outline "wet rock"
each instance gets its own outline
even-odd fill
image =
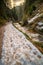
[[[41,59],[41,56],[40,55],[36,56],[40,59]]]

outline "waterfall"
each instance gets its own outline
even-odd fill
[[[24,5],[20,5],[20,6],[15,7],[18,18],[18,21],[22,20],[22,19],[24,12]]]

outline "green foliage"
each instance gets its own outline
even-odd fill
[[[42,4],[43,0],[37,0],[40,4],[41,2]]]
[[[35,5],[31,5],[29,9],[28,14],[32,15],[33,11],[37,10],[36,9],[36,6]]]
[[[34,0],[35,1],[31,0],[26,0],[25,7],[25,13],[28,14],[32,13],[32,11],[36,9],[34,4],[34,6],[33,7],[33,3],[36,1]]]
[[[4,18],[5,19],[7,19],[6,11],[6,7],[3,0],[1,0],[0,3],[0,16]]]
[[[12,9],[12,10],[8,8],[4,2],[4,0],[1,0],[0,3],[0,17],[2,17],[7,20],[10,18],[10,19],[15,18],[13,19],[17,20],[17,17],[15,9]]]
[[[30,15],[32,15],[33,11],[37,10],[36,9],[37,4],[43,3],[43,0],[26,0],[25,5],[25,6],[24,10],[25,14]]]
[[[39,45],[38,46],[43,48],[43,42],[34,42],[35,45]]]
[[[27,18],[29,18],[25,15],[24,14],[22,20],[21,25],[24,26],[28,25],[28,23]]]

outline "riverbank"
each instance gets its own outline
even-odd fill
[[[0,59],[1,59],[2,47],[3,43],[2,40],[3,42],[4,30],[4,26],[0,27]]]

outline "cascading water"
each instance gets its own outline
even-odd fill
[[[20,6],[15,7],[18,18],[18,20],[22,20],[23,15],[24,11],[24,5],[20,5]]]

